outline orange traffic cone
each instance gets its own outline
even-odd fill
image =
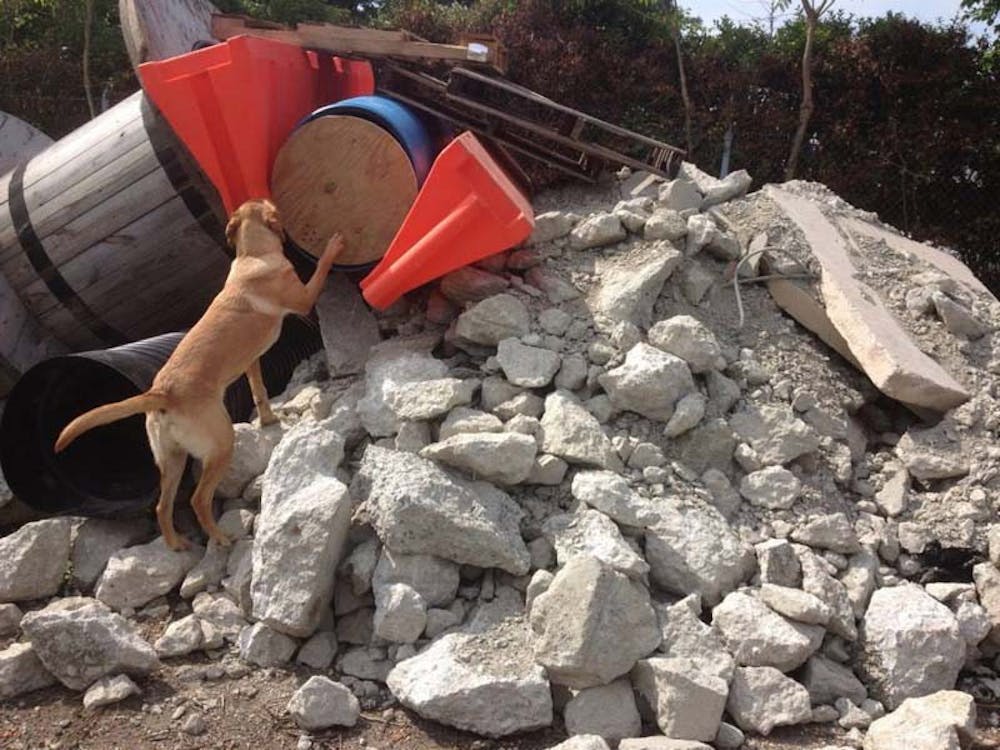
[[[464,132],[445,147],[435,161],[416,199],[382,260],[361,283],[364,299],[375,308],[385,309],[406,292],[449,272],[516,245],[528,237],[534,226],[534,215],[529,202],[471,132]]]
[[[229,213],[247,199],[270,196],[270,172],[277,152],[297,123],[317,107],[344,98],[373,93],[375,80],[369,62],[325,56],[287,43],[243,36],[187,54],[141,65],[139,71],[144,90],[217,188]]]

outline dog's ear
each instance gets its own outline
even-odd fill
[[[229,246],[235,249],[236,245],[236,240],[238,231],[243,219],[242,211],[237,210],[237,211],[233,213],[227,224],[225,231],[225,235],[227,243]]]
[[[265,225],[273,232],[278,235],[283,242],[286,240],[286,234],[277,207],[269,201],[265,201],[263,214]]]

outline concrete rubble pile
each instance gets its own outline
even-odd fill
[[[353,287],[337,283],[318,307],[328,350],[302,366],[275,405],[281,426],[238,425],[234,464],[222,486],[221,526],[234,542],[173,553],[146,527],[112,521],[57,519],[29,523],[0,541],[0,698],[61,683],[97,706],[132,696],[150,674],[205,652],[219,676],[244,674],[247,668],[298,668],[304,677],[287,710],[304,732],[358,722],[360,711],[399,705],[419,716],[490,738],[556,725],[570,736],[558,748],[733,748],[782,726],[822,724],[836,745],[874,750],[967,747],[976,731],[973,694],[995,686],[1000,640],[1000,524],[993,525],[1000,474],[1000,345],[993,345],[1000,304],[951,254],[911,241],[817,185],[793,182],[751,193],[745,171],[717,181],[686,164],[673,182],[622,174],[614,184],[541,195],[535,233],[525,246],[454,273],[377,317],[364,310]]]

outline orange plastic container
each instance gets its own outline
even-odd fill
[[[406,292],[447,273],[514,246],[528,237],[534,226],[534,215],[530,203],[472,133],[467,131],[453,140],[437,157],[416,199],[382,260],[361,283],[364,299],[375,308],[385,309]]]
[[[218,190],[229,213],[249,198],[270,197],[270,172],[278,150],[299,121],[322,104],[374,92],[374,76],[369,62],[332,57],[278,41],[243,36],[197,51],[140,66],[139,73],[145,91]]]

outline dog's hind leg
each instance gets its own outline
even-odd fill
[[[258,358],[253,360],[246,373],[249,383],[254,402],[257,408],[261,426],[275,424],[278,420],[271,409],[267,392],[263,379],[261,370],[260,359]]]
[[[201,425],[209,444],[208,449],[198,456],[202,462],[202,471],[200,479],[191,500],[192,506],[200,524],[210,538],[218,544],[226,546],[231,542],[218,527],[214,519],[213,506],[215,490],[229,466],[233,450],[234,434],[231,421],[224,407],[219,404],[204,410],[199,419]]]
[[[187,452],[167,435],[155,415],[148,415],[146,425],[152,451],[160,473],[160,494],[156,509],[157,521],[165,542],[171,549],[182,550],[190,547],[190,542],[176,532],[173,521],[174,502],[187,460]]]

